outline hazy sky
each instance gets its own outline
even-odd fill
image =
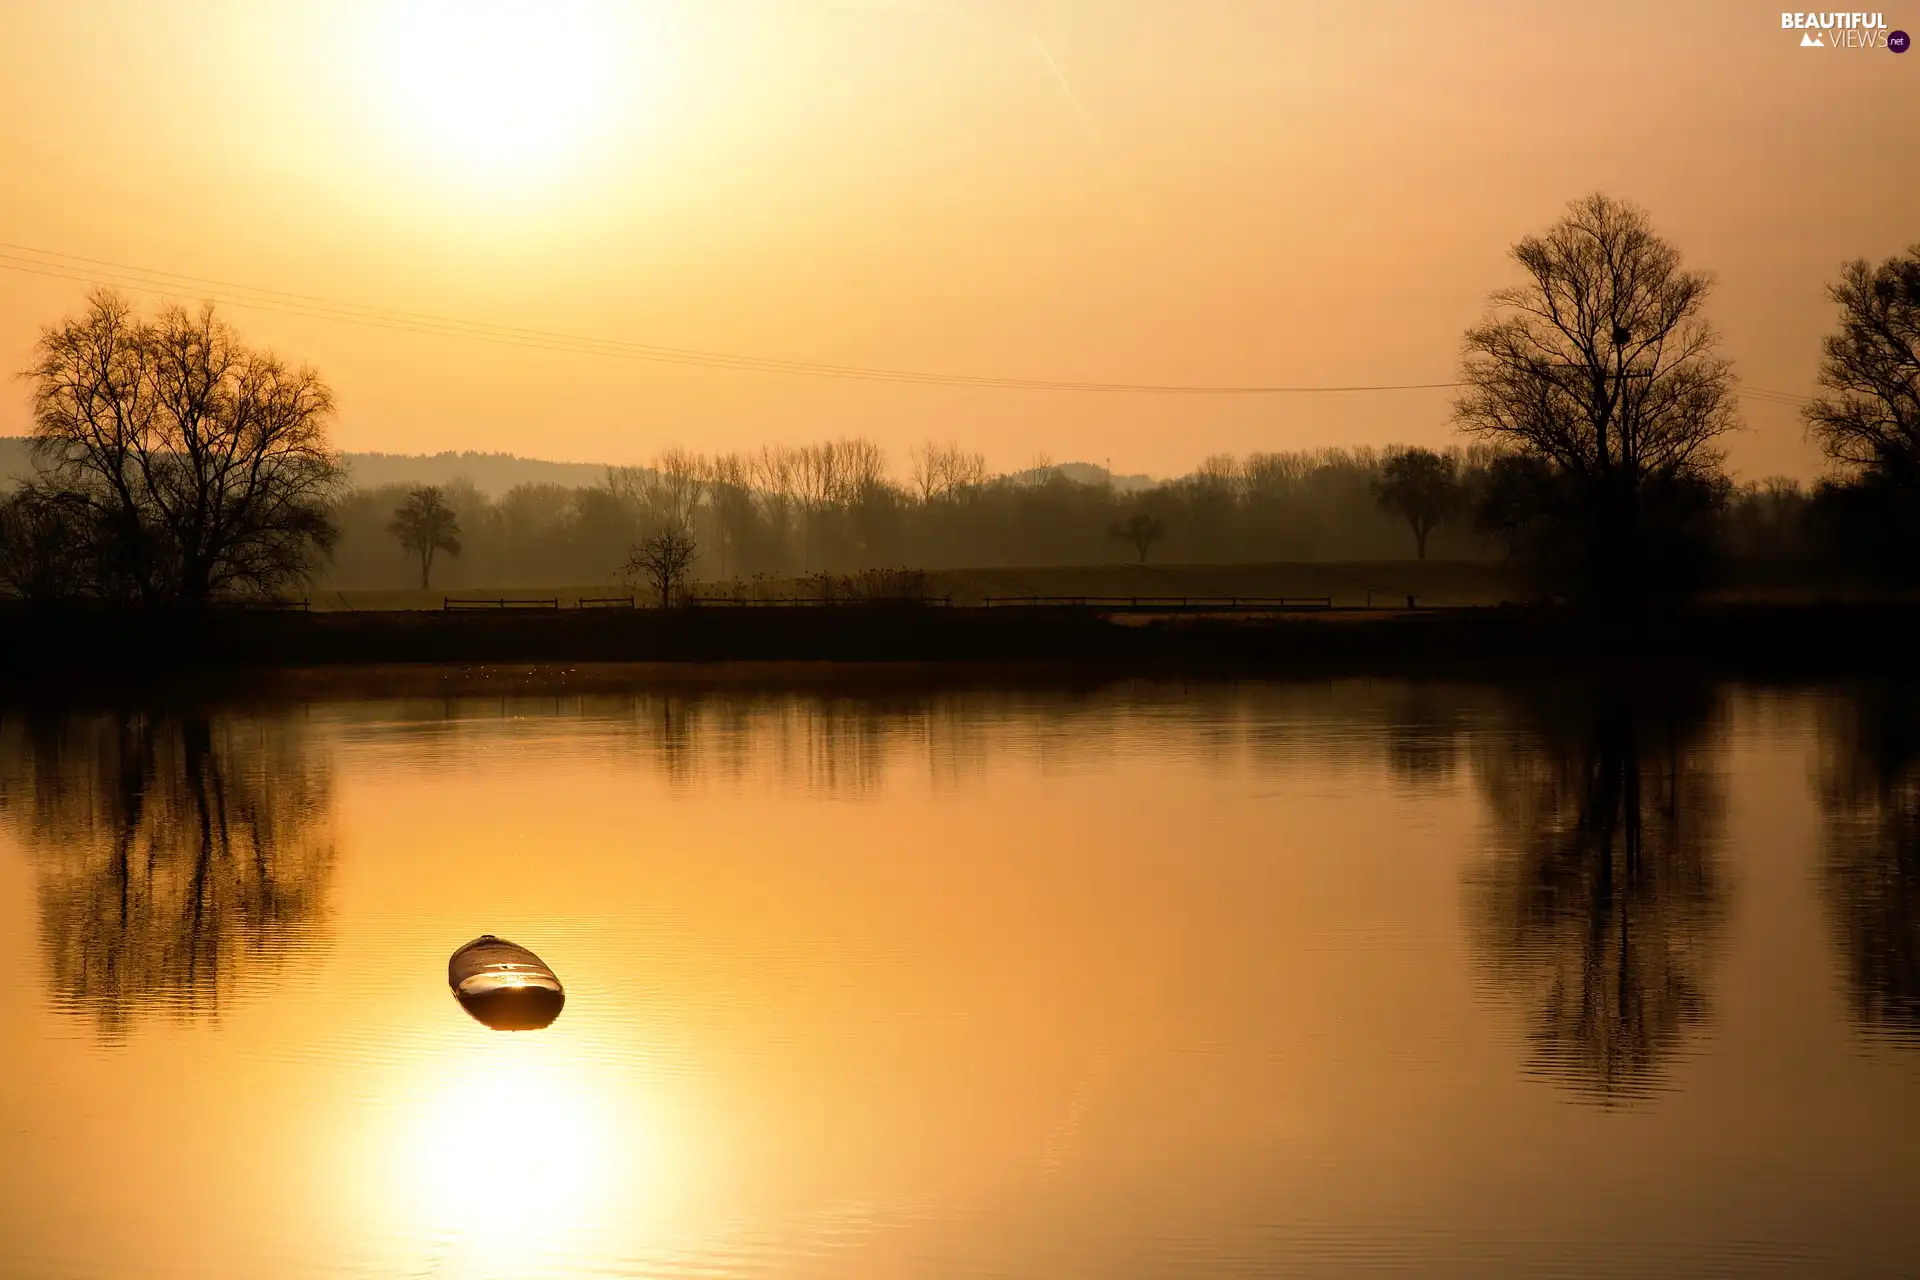
[[[1920,52],[1801,48],[1775,8],[1752,3],[1294,3],[1288,0],[624,0],[601,3],[0,0],[0,243],[0,267],[50,251],[346,303],[636,343],[814,362],[1056,380],[1309,385],[1448,381],[1487,291],[1510,280],[1506,247],[1593,188],[1636,200],[1720,285],[1710,305],[1747,382],[1809,393],[1836,266],[1920,243]],[[471,447],[560,459],[640,461],[668,443],[718,449],[864,432],[896,454],[927,436],[959,438],[1006,468],[1045,454],[1171,475],[1213,451],[1450,440],[1447,392],[1187,398],[931,387],[721,370],[472,341],[329,319],[230,306],[244,333],[321,369],[337,389],[341,446],[409,452]],[[83,282],[0,269],[0,358],[21,368],[38,326],[80,304]],[[1793,410],[1752,402],[1732,459],[1742,477],[1818,469]],[[25,431],[24,384],[0,396],[0,434]],[[179,283],[173,297],[241,296],[239,289]],[[1920,34],[1920,0],[1885,19]],[[39,267],[102,279],[110,267]]]

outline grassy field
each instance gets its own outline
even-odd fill
[[[930,595],[951,597],[955,604],[1035,597],[1330,597],[1336,607],[1403,607],[1410,595],[1419,606],[1487,605],[1518,598],[1514,578],[1506,565],[1488,562],[1386,561],[1212,565],[1102,565],[948,570],[928,573]],[[602,583],[512,588],[454,588],[446,590],[315,590],[308,595],[314,610],[440,610],[447,599],[557,600],[562,608],[574,608],[582,598],[634,595],[646,604],[646,588]],[[693,593],[702,596],[802,597],[816,594],[819,587],[803,579],[761,579],[751,583],[700,582]]]

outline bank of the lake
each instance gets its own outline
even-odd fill
[[[1494,674],[1544,665],[1602,667],[1653,665],[1717,672],[1806,676],[1895,669],[1910,661],[1920,637],[1920,605],[1906,602],[1839,602],[1818,605],[1720,604],[1622,614],[1543,606],[1250,615],[1115,614],[1088,607],[956,608],[877,604],[817,608],[316,613],[223,609],[194,614],[9,610],[0,615],[0,682],[15,689],[50,680],[379,664],[622,663],[1013,663],[1140,668],[1402,674]]]

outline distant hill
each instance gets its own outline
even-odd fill
[[[472,481],[477,488],[495,499],[521,483],[548,483],[571,488],[604,481],[605,464],[556,462],[521,458],[511,454],[466,452],[425,455],[406,455],[370,452],[344,454],[353,485],[371,489],[390,484],[445,484],[462,477]],[[26,437],[0,437],[0,487],[7,487],[31,474],[31,461]]]
[[[31,468],[27,438],[0,436],[0,489],[4,489],[25,478],[31,473]]]
[[[607,464],[559,462],[523,458],[507,453],[448,452],[429,455],[407,455],[372,452],[344,454],[354,487],[373,488],[391,484],[445,484],[464,477],[489,497],[498,498],[516,485],[531,483],[552,484],[570,488],[598,484],[606,479]]]
[[[392,484],[443,485],[464,477],[489,496],[496,499],[518,484],[542,483],[574,488],[603,482],[607,469],[606,464],[544,461],[505,453],[446,452],[430,455],[410,455],[375,452],[351,452],[344,454],[354,487],[370,489]],[[1050,470],[1078,483],[1093,484],[1110,480],[1116,490],[1125,494],[1148,488],[1160,482],[1144,474],[1110,475],[1104,467],[1086,462],[1070,462],[1054,465]],[[0,437],[0,489],[8,486],[32,473],[27,437]],[[1018,473],[1017,478],[1031,481],[1042,478],[1036,471]]]
[[[1082,484],[1097,484],[1109,481],[1118,493],[1130,493],[1154,487],[1162,482],[1146,474],[1116,474],[1099,465],[1085,462],[1069,462],[1055,465],[1050,470],[1069,480]]]

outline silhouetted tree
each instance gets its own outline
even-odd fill
[[[1521,560],[1530,544],[1538,539],[1537,529],[1550,510],[1556,485],[1552,465],[1540,457],[1519,453],[1505,453],[1494,458],[1487,469],[1474,500],[1473,520],[1477,532],[1501,542],[1510,560]]]
[[[1916,549],[1920,549],[1920,417],[1920,244],[1874,267],[1862,260],[1848,264],[1828,293],[1840,310],[1839,330],[1824,340],[1819,382],[1828,392],[1802,410],[1810,430],[1829,458],[1844,468],[1847,485],[1830,485],[1822,497],[1829,531],[1843,538],[1842,557],[1873,559],[1878,567],[1913,574]]]
[[[1861,689],[1825,708],[1817,786],[1826,824],[1825,880],[1833,913],[1844,984],[1856,1019],[1868,1031],[1920,1040],[1920,698],[1911,687]]]
[[[22,599],[35,602],[66,600],[90,594],[93,567],[87,556],[85,526],[96,517],[82,501],[42,486],[28,485],[0,500],[0,586]]]
[[[1571,204],[1568,215],[1542,235],[1523,238],[1511,252],[1529,282],[1493,293],[1494,314],[1466,333],[1462,380],[1468,388],[1454,406],[1461,429],[1543,463],[1552,481],[1540,496],[1545,505],[1518,527],[1551,530],[1537,563],[1575,591],[1614,598],[1689,586],[1701,575],[1726,485],[1716,442],[1737,425],[1730,363],[1717,354],[1719,335],[1702,315],[1711,277],[1683,269],[1678,250],[1655,233],[1644,211],[1598,193]]]
[[[910,473],[913,495],[923,505],[951,499],[986,482],[988,475],[984,454],[966,450],[954,443],[929,442],[910,450]]]
[[[239,717],[186,714],[81,714],[0,722],[0,819],[19,837],[35,873],[43,957],[55,1007],[91,1018],[102,1037],[120,1039],[139,1013],[214,1014],[262,971],[273,969],[311,939],[325,917],[335,855],[330,771],[307,743],[299,716]]]
[[[435,552],[444,551],[456,558],[461,554],[460,529],[457,514],[446,504],[438,487],[428,486],[411,490],[396,512],[388,528],[405,552],[419,557],[422,589],[428,589]]]
[[[269,354],[248,348],[207,304],[195,313],[171,305],[142,320],[119,294],[100,289],[90,296],[87,312],[44,329],[26,376],[31,381],[36,491],[58,497],[88,571],[90,593],[125,599],[198,603],[223,594],[266,595],[301,579],[336,537],[329,510],[344,480],[339,461],[325,439],[333,398],[316,372],[288,367]]]
[[[653,588],[662,608],[669,605],[685,580],[698,552],[697,543],[682,526],[670,524],[650,536],[632,550],[624,570],[629,575],[644,575]]]
[[[1167,530],[1164,521],[1146,512],[1137,512],[1111,527],[1108,535],[1115,540],[1127,542],[1136,550],[1139,563],[1144,564],[1152,547],[1164,539]]]
[[[1704,741],[1710,703],[1691,692],[1580,688],[1534,695],[1519,716],[1521,732],[1489,734],[1475,741],[1480,786],[1493,821],[1490,857],[1473,879],[1469,900],[1477,944],[1494,985],[1519,1000],[1527,1015],[1533,1070],[1609,1107],[1632,1101],[1658,1085],[1670,1056],[1710,1017],[1709,971],[1725,919],[1725,891],[1716,848],[1723,830],[1723,799]]]
[[[1463,497],[1456,458],[1421,448],[1410,448],[1391,453],[1383,464],[1381,477],[1373,482],[1372,491],[1381,508],[1405,518],[1415,538],[1417,559],[1425,560],[1429,534],[1458,510]]]

